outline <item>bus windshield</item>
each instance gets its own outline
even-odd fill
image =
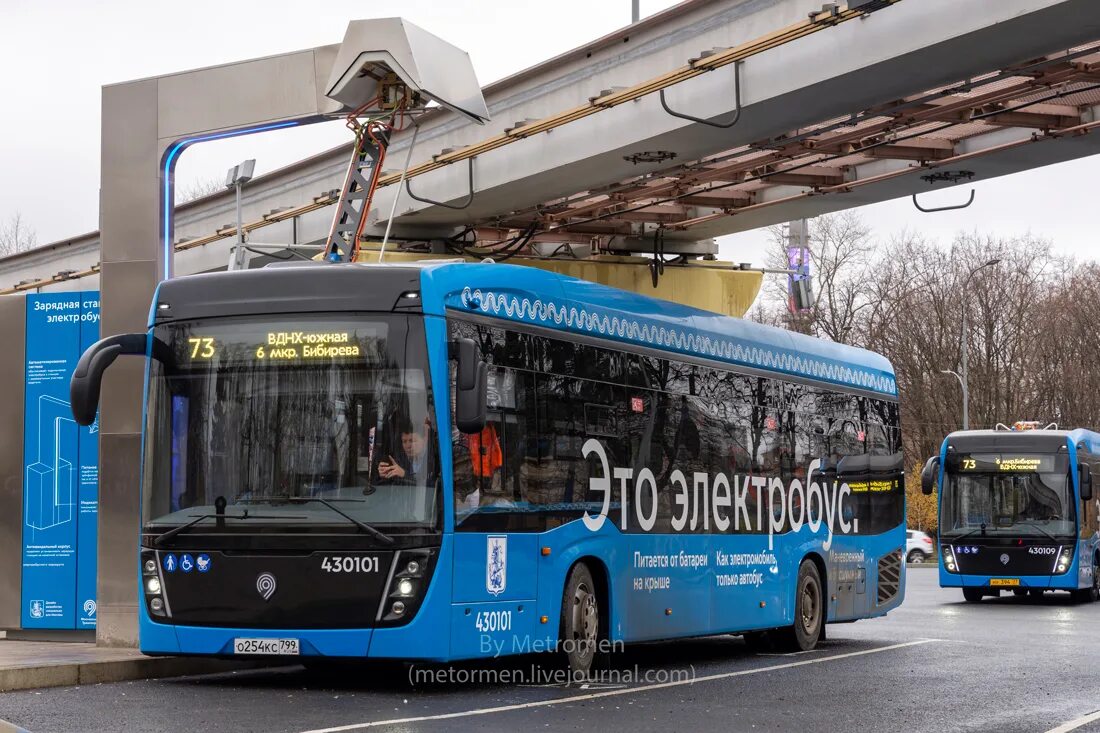
[[[980,534],[1004,537],[1031,537],[1068,538],[1075,534],[1075,506],[1073,489],[1070,483],[1066,457],[1049,455],[1026,457],[975,454],[958,458],[957,465],[948,466],[947,480],[942,499],[941,535],[946,539]]]
[[[147,532],[156,533],[193,522],[188,533],[249,532],[264,524],[307,531],[354,532],[368,528],[386,533],[429,530],[438,526],[438,471],[422,321],[414,316],[365,315],[361,317],[340,316],[221,318],[155,327],[154,357],[150,362],[145,451],[143,518]]]

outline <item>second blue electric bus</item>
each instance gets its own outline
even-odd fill
[[[1092,468],[1100,459],[1100,435],[1086,430],[981,430],[953,432],[945,438],[939,455],[927,460],[922,478],[922,489],[929,494],[939,485],[940,586],[961,588],[966,600],[974,603],[1007,590],[1017,595],[1040,595],[1049,590],[1067,590],[1080,602],[1092,602],[1100,596],[1100,504],[1093,497]]]

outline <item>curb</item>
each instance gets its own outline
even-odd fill
[[[133,659],[95,662],[66,663],[37,667],[31,666],[7,668],[0,668],[0,692],[6,692],[31,689],[94,684],[132,680],[202,674],[210,674],[267,667],[273,665],[255,661],[249,662],[203,658],[163,657],[145,657]],[[4,721],[0,721],[0,733],[6,733]]]
[[[30,733],[22,728],[6,721],[0,719],[0,733]]]

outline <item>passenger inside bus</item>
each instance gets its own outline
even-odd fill
[[[432,430],[430,422],[426,417],[422,429],[418,431],[409,421],[402,422],[399,427],[400,447],[381,456],[378,465],[378,476],[385,481],[415,485],[430,485],[436,480],[438,473],[430,448],[432,444]]]
[[[457,509],[475,509],[481,504],[481,497],[501,493],[501,469],[503,465],[503,454],[495,422],[488,422],[481,432],[465,436],[465,440],[469,453],[473,482],[463,486],[455,485]]]

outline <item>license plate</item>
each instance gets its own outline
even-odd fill
[[[1018,578],[1001,578],[999,579],[991,579],[990,584],[992,586],[1019,586],[1020,582]]]
[[[235,638],[234,643],[234,654],[243,655],[300,655],[299,639],[273,638]]]

